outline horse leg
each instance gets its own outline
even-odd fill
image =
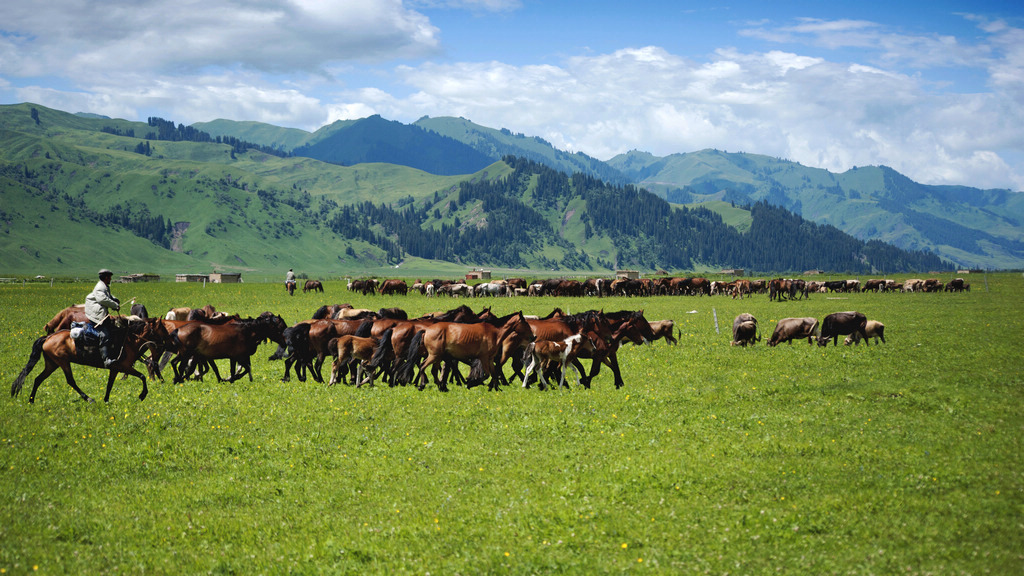
[[[115,380],[118,373],[122,371],[125,376],[129,375],[138,377],[142,382],[142,391],[139,397],[140,401],[144,400],[148,394],[147,382],[145,376],[140,373],[132,367],[130,366],[127,368],[112,368],[109,372],[104,400],[105,403],[109,401],[109,397]]]
[[[29,399],[29,403],[33,403],[37,390],[40,385],[58,366],[55,362],[46,357],[44,363],[43,371],[35,378]],[[69,384],[86,400],[91,401],[75,384],[70,372],[70,366],[61,368],[64,370],[65,377]]]
[[[573,364],[581,376],[580,380],[580,384],[584,386],[584,388],[589,389],[591,382],[599,370],[599,360],[593,360],[592,369],[593,374],[587,373],[585,368],[579,358],[573,359]]]
[[[624,384],[617,360],[617,354],[614,351],[604,358],[604,363],[606,363],[613,372],[615,385],[616,389],[621,388]]]
[[[565,375],[567,367],[567,361],[563,359],[560,363],[559,367],[560,369],[560,375],[559,388],[568,388],[565,381]]]
[[[529,388],[529,378],[531,374],[535,368],[536,364],[536,358],[531,355],[531,359],[530,363],[526,368],[522,380],[523,383],[522,386],[525,390]]]

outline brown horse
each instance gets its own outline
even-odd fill
[[[321,282],[316,280],[307,280],[304,285],[303,289],[302,289],[304,293],[311,291],[323,293],[324,291],[323,287]]]
[[[29,403],[34,403],[36,392],[41,383],[58,368],[63,371],[67,382],[85,401],[94,401],[77,386],[71,370],[71,364],[79,364],[103,369],[102,360],[97,353],[91,355],[85,350],[80,350],[70,335],[70,331],[61,330],[35,340],[27,364],[12,384],[11,395],[16,396],[20,393],[25,379],[42,356],[44,360],[44,370],[35,378],[29,399]],[[139,396],[139,400],[144,400],[148,393],[146,377],[134,369],[134,364],[140,357],[143,349],[151,346],[162,347],[168,335],[163,325],[158,319],[132,321],[128,323],[118,360],[109,370],[104,402],[108,402],[114,381],[119,372],[139,377],[142,382],[142,391]]]
[[[285,281],[285,288],[289,295],[293,295],[296,288],[296,282],[292,280],[293,281]]]
[[[74,305],[66,308],[57,313],[49,322],[44,325],[45,334],[51,334],[58,330],[65,330],[70,329],[71,322],[83,322],[87,321],[84,309],[84,305]]]
[[[426,369],[430,366],[435,383],[441,391],[448,391],[446,382],[438,376],[439,362],[450,360],[469,363],[472,367],[466,381],[467,389],[482,384],[489,378],[489,389],[496,390],[501,386],[496,366],[501,366],[508,358],[512,350],[520,348],[523,342],[534,338],[529,325],[521,313],[516,313],[500,328],[486,322],[471,324],[444,322],[436,323],[417,333],[410,345],[409,354],[419,356],[425,353],[426,358],[419,366],[417,378],[420,390],[426,385]]]
[[[186,370],[176,372],[175,382],[183,381],[181,374],[189,374],[199,361],[209,361],[219,381],[224,381],[212,360],[226,358],[231,360],[231,378],[227,381],[234,381],[248,374],[252,382],[251,363],[250,358],[255,352],[259,344],[268,339],[280,345],[284,345],[283,332],[287,326],[281,317],[267,311],[254,319],[237,320],[223,324],[210,324],[198,322],[189,323],[175,330],[170,336],[171,343],[178,351],[178,365],[185,364]],[[235,364],[242,366],[242,372],[235,373]]]
[[[329,385],[339,382],[345,383],[346,372],[352,371],[352,365],[355,365],[353,384],[359,387],[368,382],[373,387],[374,372],[377,367],[372,360],[380,357],[377,352],[382,343],[386,345],[390,341],[391,331],[387,331],[379,338],[345,335],[331,341],[331,346],[337,350],[337,357],[333,364]],[[363,376],[364,370],[368,370],[368,379],[364,381]]]

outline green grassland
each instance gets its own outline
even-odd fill
[[[138,380],[117,381],[109,404],[80,402],[58,373],[42,384],[34,406],[25,395],[0,401],[0,570],[6,573],[419,574],[682,574],[1020,574],[1024,568],[1024,499],[1021,276],[1014,274],[972,276],[973,292],[965,294],[853,294],[774,304],[763,295],[746,299],[678,297],[583,299],[554,298],[459,300],[351,295],[340,281],[327,281],[325,294],[287,296],[278,283],[231,285],[173,284],[113,285],[114,295],[143,301],[153,315],[178,305],[204,305],[252,316],[270,309],[292,324],[326,303],[348,302],[357,307],[401,306],[414,315],[464,304],[498,313],[643,309],[649,320],[673,318],[680,330],[680,345],[626,346],[619,354],[626,386],[616,391],[605,368],[589,390],[482,389],[355,388],[280,380],[283,364],[267,361],[272,349],[264,344],[253,357],[254,381],[152,383],[147,400],[138,402]],[[778,319],[852,309],[886,324],[887,344],[821,348],[805,344],[736,348],[729,345],[732,317],[743,311],[756,315],[766,340]],[[0,381],[9,384],[24,365],[42,326],[57,310],[83,299],[93,283],[0,285]],[[106,372],[77,366],[78,383],[94,398],[102,395]]]

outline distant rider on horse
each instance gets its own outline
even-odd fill
[[[90,294],[85,299],[85,313],[94,330],[100,335],[99,351],[105,368],[109,368],[118,358],[111,358],[109,348],[111,339],[110,332],[113,321],[109,321],[108,309],[118,311],[120,307],[120,301],[112,295],[109,289],[109,284],[112,279],[112,271],[103,268],[99,273],[99,280]]]

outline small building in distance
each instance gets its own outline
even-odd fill
[[[136,273],[138,274],[133,274],[124,276],[120,276],[119,281],[122,283],[153,282],[159,282],[160,276],[156,274]]]
[[[241,273],[211,273],[208,280],[212,283],[241,283]]]
[[[639,279],[641,273],[637,270],[618,270],[615,274],[617,278],[634,279],[633,280]]]
[[[475,269],[468,272],[465,277],[467,281],[476,280],[487,280],[491,279],[491,271],[489,270]]]
[[[176,282],[204,282],[209,280],[209,275],[203,274],[198,274],[180,273],[176,275]]]
[[[720,273],[724,275],[744,276],[745,270],[743,269],[722,269]]]

